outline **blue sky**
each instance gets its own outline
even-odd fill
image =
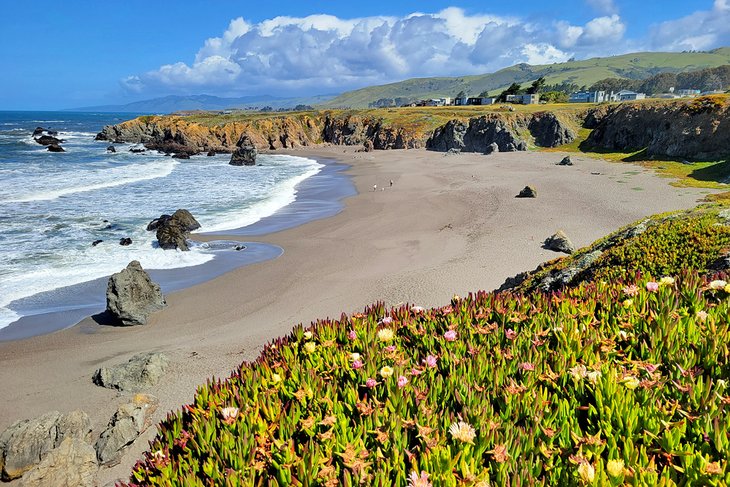
[[[257,94],[299,95],[331,93],[418,76],[475,74],[489,72],[520,62],[544,63],[644,50],[705,50],[730,44],[730,0],[641,1],[618,0],[520,1],[409,1],[326,2],[322,1],[250,2],[231,0],[126,1],[113,3],[72,0],[19,2],[3,1],[0,22],[0,109],[51,109],[126,102],[170,94],[211,94],[230,97]]]

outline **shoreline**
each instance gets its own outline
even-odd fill
[[[56,333],[13,342],[0,343],[0,379],[6,400],[0,403],[0,432],[15,420],[34,417],[53,409],[65,412],[80,408],[89,413],[97,437],[124,398],[117,392],[95,386],[90,379],[97,367],[119,363],[140,352],[165,351],[172,363],[162,381],[152,392],[161,400],[153,422],[192,400],[196,386],[213,377],[225,377],[244,360],[255,359],[264,343],[289,332],[297,323],[357,311],[376,301],[432,306],[446,304],[452,295],[497,288],[504,279],[561,255],[540,248],[542,240],[562,228],[579,248],[624,225],[651,214],[693,207],[707,190],[669,187],[669,181],[637,166],[572,156],[576,165],[571,167],[554,166],[565,154],[538,152],[501,153],[493,155],[465,154],[454,156],[420,150],[358,153],[340,146],[280,151],[276,152],[334,159],[344,164],[359,194],[345,200],[343,212],[289,229],[245,237],[247,241],[268,243],[285,249],[280,258],[239,268],[207,282],[168,295],[168,308],[152,315],[147,326],[128,329],[101,327],[87,319],[77,326]],[[128,477],[130,469],[156,431],[151,427],[128,449],[120,465],[100,470],[99,484]],[[514,197],[527,183],[538,188],[538,199],[519,199]]]
[[[211,251],[215,257],[204,264],[168,269],[147,269],[152,279],[160,285],[165,294],[182,290],[213,279],[238,268],[276,258],[284,251],[280,247],[262,242],[249,242],[242,237],[249,236],[258,236],[298,226],[311,221],[336,215],[344,208],[343,200],[354,194],[354,187],[348,177],[343,175],[348,167],[330,158],[321,158],[316,161],[324,166],[318,173],[302,181],[297,187],[296,199],[276,212],[246,227],[224,231],[193,233],[191,240],[216,246]],[[105,276],[70,286],[58,288],[16,300],[12,309],[22,315],[18,320],[0,329],[0,343],[34,337],[74,327],[89,318],[93,319],[104,311],[106,286],[109,277]],[[247,248],[242,251],[234,251],[233,246],[243,243]]]

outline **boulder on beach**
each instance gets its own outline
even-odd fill
[[[119,462],[124,450],[136,440],[152,423],[151,419],[158,406],[159,402],[155,396],[144,394],[135,394],[131,402],[121,405],[111,419],[95,445],[97,460],[104,465],[111,465]]]
[[[42,461],[23,476],[20,486],[25,487],[45,487],[49,486],[60,487],[94,487],[96,483],[96,476],[99,469],[94,448],[86,442],[77,438],[65,438],[59,446],[47,454]]]
[[[523,188],[516,197],[519,198],[536,198],[537,196],[537,190],[532,187],[528,185]]]
[[[239,166],[252,166],[256,164],[257,151],[255,146],[250,137],[244,134],[239,141],[237,145],[238,146],[231,156],[230,165]]]
[[[575,250],[575,248],[573,244],[565,233],[561,229],[553,235],[545,240],[544,244],[544,248],[558,252],[563,252],[568,254],[572,254]]]
[[[565,156],[560,162],[556,163],[556,165],[563,166],[571,166],[574,164],[573,163],[570,156]]]
[[[122,391],[135,392],[152,387],[160,380],[168,364],[168,359],[165,354],[158,352],[149,352],[135,355],[126,362],[108,367],[102,367],[95,372],[92,379],[95,385],[107,388]]]
[[[74,411],[64,415],[55,410],[39,417],[31,420],[23,420],[15,422],[0,435],[0,477],[6,481],[21,477],[24,473],[41,463],[47,454],[59,446],[64,439],[76,439],[85,440],[89,439],[92,428],[88,415],[82,411]]]
[[[64,149],[60,146],[56,144],[51,144],[47,146],[47,150],[50,152],[65,152],[65,149]]]
[[[150,314],[165,307],[166,303],[158,284],[152,282],[148,274],[136,260],[129,263],[125,269],[112,275],[109,279],[106,292],[107,312],[114,317],[118,325],[125,326],[145,325]]]
[[[487,151],[486,149],[485,154],[488,154],[497,153],[501,150],[499,150],[499,146],[496,142],[492,142],[487,148]]]
[[[172,215],[162,215],[158,218],[150,222],[147,227],[148,231],[156,230],[156,237],[161,248],[168,250],[179,249],[183,251],[189,250],[186,239],[190,236],[190,232],[200,228],[200,224],[187,209],[179,209]]]

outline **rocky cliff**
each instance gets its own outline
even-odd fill
[[[646,156],[677,158],[692,160],[715,160],[727,157],[730,151],[730,112],[725,98],[710,96],[687,101],[664,103],[635,103],[615,105],[600,108],[590,112],[586,118],[586,127],[594,129],[581,147],[586,150],[602,151],[631,152],[646,149]]]
[[[494,113],[470,119],[469,121],[455,120],[450,121],[445,125],[436,129],[426,143],[426,147],[431,150],[444,152],[454,149],[466,152],[490,152],[490,146],[495,143],[501,152],[527,150],[529,142],[542,147],[554,147],[572,142],[576,136],[574,130],[570,127],[570,123],[563,120],[554,113],[548,112],[540,112],[533,114],[502,114]]]

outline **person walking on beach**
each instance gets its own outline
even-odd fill
[[[390,181],[390,187],[392,187],[394,183],[392,179]]]
[[[377,184],[374,184],[373,187],[373,191],[377,191]]]

